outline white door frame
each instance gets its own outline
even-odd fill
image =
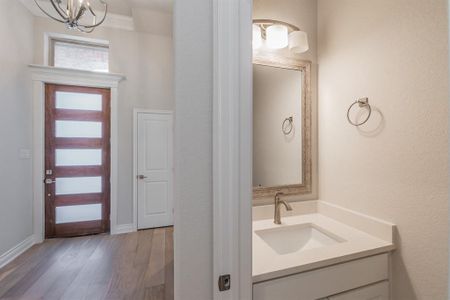
[[[137,153],[138,149],[138,114],[141,113],[162,114],[165,115],[174,115],[173,111],[167,110],[160,110],[142,109],[136,108],[133,112],[133,225],[133,230],[136,231],[138,230],[138,182],[137,178],[138,172],[138,157]]]
[[[214,243],[213,247],[214,271],[214,300],[252,300],[252,294],[252,121],[253,117],[252,100],[252,12],[253,0],[213,0],[214,67],[213,133],[213,203]],[[220,292],[217,285],[218,277],[224,274],[231,274],[231,290],[224,292]]]
[[[35,243],[41,243],[45,237],[44,223],[45,213],[45,188],[43,183],[45,170],[45,144],[44,140],[45,134],[45,83],[53,84],[70,85],[103,88],[110,88],[111,92],[111,149],[110,153],[111,159],[111,190],[110,201],[111,205],[110,210],[110,230],[113,235],[116,231],[117,225],[117,198],[118,176],[118,141],[117,114],[118,90],[119,82],[126,78],[122,75],[118,74],[73,70],[46,66],[30,65],[31,74],[33,83],[33,97],[32,101],[33,127],[32,175],[33,181],[33,232]]]

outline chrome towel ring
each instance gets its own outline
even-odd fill
[[[347,116],[348,122],[352,125],[357,127],[362,125],[366,123],[369,119],[371,115],[372,111],[372,109],[369,103],[369,99],[366,97],[367,98],[363,98],[359,99],[352,104],[349,108],[347,112]],[[356,104],[358,104],[360,108],[367,108],[368,110],[368,114],[366,118],[366,119],[359,123],[357,123],[353,122],[350,118],[350,112],[352,109]]]
[[[283,121],[282,126],[282,132],[286,135],[290,134],[292,132],[293,128],[293,118],[294,117],[290,116]]]

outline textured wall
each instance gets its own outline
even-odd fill
[[[398,224],[398,248],[393,257],[393,300],[431,299],[442,300],[447,299],[448,237],[448,56],[447,0],[386,0],[370,1],[348,0],[319,0],[319,123],[320,198]],[[370,123],[359,131],[347,123],[346,110],[355,98],[369,96],[372,105],[382,113],[375,111]]]
[[[19,159],[19,149],[31,149],[31,79],[28,75],[27,66],[33,61],[33,16],[17,1],[0,0],[0,36],[2,41],[0,45],[0,107],[0,192],[0,255],[33,234],[32,221],[31,159]]]

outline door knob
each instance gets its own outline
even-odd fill
[[[138,179],[142,180],[147,178],[147,176],[141,175],[136,176],[138,177]]]

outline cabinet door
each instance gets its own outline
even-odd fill
[[[358,289],[348,292],[333,296],[327,298],[330,300],[389,300],[389,285],[388,281],[383,281],[383,282]]]

